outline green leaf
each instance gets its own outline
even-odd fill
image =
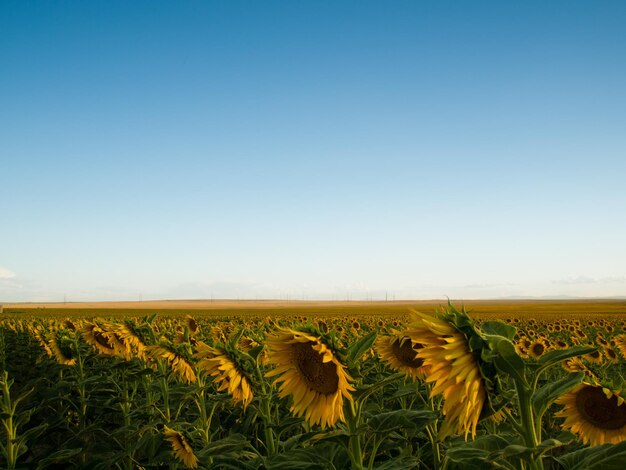
[[[308,449],[296,449],[290,452],[279,455],[271,459],[266,464],[267,470],[299,470],[318,469],[335,468],[326,449],[318,447]]]
[[[572,452],[556,459],[566,470],[624,470],[626,459],[626,440],[616,444],[606,444],[601,446],[589,447]]]
[[[550,351],[543,355],[539,360],[539,364],[544,368],[548,367],[555,364],[570,358],[586,354],[588,354],[597,350],[597,347],[580,346],[576,346],[565,350],[558,350]]]
[[[581,382],[584,377],[584,373],[580,373],[570,374],[562,379],[546,384],[534,393],[532,399],[532,405],[534,410],[538,417],[542,416],[553,401]]]
[[[377,334],[376,331],[372,331],[367,335],[361,338],[349,347],[347,351],[348,360],[351,362],[358,360],[371,348],[376,339]]]
[[[233,434],[222,439],[211,442],[198,452],[198,455],[203,457],[216,456],[224,456],[230,454],[235,454],[240,455],[243,457],[251,458],[255,456],[254,449],[246,437],[241,434]]]
[[[532,457],[538,457],[550,450],[565,445],[561,441],[554,439],[547,439],[541,443],[535,448],[530,448],[523,445],[514,444],[507,446],[504,450],[502,455],[506,458],[511,457],[525,458]]]
[[[418,468],[421,466],[422,462],[420,458],[412,456],[399,456],[399,457],[387,460],[374,468],[377,470],[390,470],[405,469]]]
[[[427,410],[409,410],[402,409],[383,413],[372,416],[366,421],[368,425],[374,433],[381,434],[387,434],[400,429],[411,429],[416,431],[420,430],[438,418],[438,413]]]
[[[39,461],[36,469],[39,470],[43,469],[53,464],[66,463],[71,462],[71,459],[77,455],[82,451],[82,448],[76,448],[74,449],[65,449],[57,451],[40,460]]]
[[[513,344],[508,340],[502,339],[496,343],[494,349],[496,354],[495,357],[494,362],[496,366],[500,371],[509,375],[521,383],[526,383],[525,373],[525,364],[521,357],[517,353]]]
[[[513,341],[518,328],[499,321],[486,321],[481,324],[480,328],[485,334],[490,335],[494,335],[501,336]]]

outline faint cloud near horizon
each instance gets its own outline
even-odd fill
[[[0,279],[11,279],[16,277],[16,274],[12,271],[6,268],[0,266]]]

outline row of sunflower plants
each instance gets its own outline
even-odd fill
[[[519,469],[616,467],[626,459],[626,408],[620,395],[624,385],[619,372],[605,377],[580,360],[598,351],[596,346],[580,345],[544,351],[531,359],[524,353],[527,346],[515,325],[497,321],[478,322],[449,305],[434,317],[414,312],[409,320],[279,318],[221,322],[149,317],[123,320],[53,320],[5,321],[0,329],[3,363],[3,462],[10,469],[20,464],[42,468],[176,468],[350,468],[354,469],[417,468],[502,468]],[[16,396],[11,387],[13,378],[20,379]],[[616,336],[616,346],[624,345],[622,336]]]

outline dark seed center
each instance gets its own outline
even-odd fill
[[[392,350],[394,355],[401,363],[409,367],[418,368],[423,366],[423,360],[416,357],[418,348],[419,349],[423,347],[419,344],[413,345],[411,339],[406,339],[401,345],[399,340],[395,340],[392,345]]]
[[[608,400],[601,387],[588,386],[583,388],[577,393],[576,400],[576,408],[584,419],[599,428],[608,430],[619,429],[626,425],[626,404],[618,405],[617,397],[614,395]]]
[[[331,394],[336,392],[338,388],[339,377],[337,373],[337,367],[335,363],[331,362],[323,363],[323,356],[313,349],[315,342],[308,342],[306,343],[297,343],[292,345],[292,354],[293,360],[301,376],[304,380],[309,388],[323,394]]]

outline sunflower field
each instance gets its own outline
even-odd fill
[[[55,315],[6,315],[0,322],[0,468],[47,469],[409,469],[626,469],[626,382],[626,322],[618,314],[595,319],[589,316],[478,317],[449,304],[433,315],[413,311],[397,316],[366,314],[357,316],[249,315],[245,317],[164,316],[63,318]]]

